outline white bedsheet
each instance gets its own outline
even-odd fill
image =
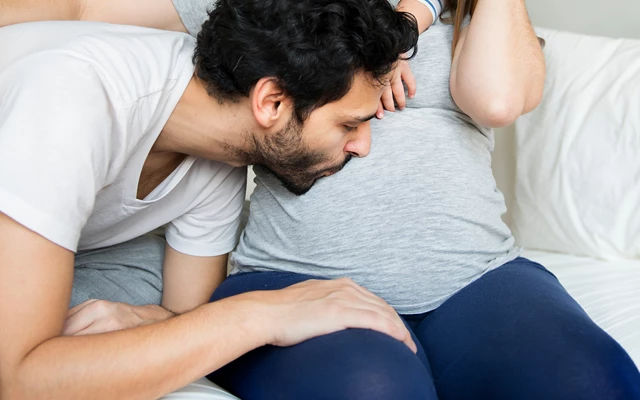
[[[239,399],[220,388],[205,378],[202,378],[197,381],[165,396],[158,400],[239,400]]]
[[[526,250],[523,256],[540,263],[555,274],[566,289],[572,295],[591,317],[596,322],[625,348],[636,364],[640,367],[640,260],[604,261],[586,257],[580,257],[563,254]]]

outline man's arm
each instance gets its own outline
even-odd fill
[[[187,32],[176,11],[171,0],[30,0],[0,0],[0,26],[23,22],[43,20],[76,20],[97,21],[113,23],[144,26],[161,29]]]
[[[176,313],[183,313],[193,309],[207,302],[215,289],[226,277],[227,267],[227,254],[214,257],[197,257],[178,252],[167,244],[166,247],[163,271],[163,286],[162,307]]]
[[[218,368],[250,350],[265,344],[290,345],[314,336],[350,327],[377,329],[403,341],[415,351],[415,346],[401,321],[388,305],[348,280],[305,282],[280,291],[248,293],[201,306],[192,311],[158,323],[109,333],[75,336],[61,336],[68,305],[73,273],[73,253],[50,242],[0,212],[0,398],[14,399],[69,398],[155,398],[178,388]]]
[[[451,73],[450,84],[452,96],[459,107],[481,125],[492,127],[507,126],[519,116],[530,111],[537,106],[541,99],[544,85],[545,67],[542,51],[528,17],[524,0],[479,0],[470,23],[463,31],[455,50]]]
[[[136,306],[124,303],[92,299],[72,308],[67,315],[63,330],[63,335],[79,335],[108,332],[141,326],[162,321],[172,317],[192,310],[208,302],[213,291],[226,278],[226,270],[227,254],[213,257],[200,257],[187,255],[174,250],[167,243],[163,269],[163,284],[162,305],[144,305]]]

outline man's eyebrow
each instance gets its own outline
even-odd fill
[[[353,122],[362,123],[366,122],[374,118],[376,114],[374,113],[372,114],[364,117],[358,116],[351,116],[347,117],[351,120],[348,122]]]

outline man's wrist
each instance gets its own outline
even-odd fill
[[[137,315],[140,319],[144,321],[142,325],[146,325],[149,324],[164,321],[177,315],[175,313],[159,305],[146,305],[144,306],[132,306],[132,312]]]
[[[272,343],[275,336],[274,329],[274,319],[270,317],[270,308],[268,302],[265,302],[261,295],[266,292],[259,291],[255,292],[249,292],[216,301],[206,304],[202,307],[210,308],[216,324],[222,321],[227,321],[235,326],[235,333],[243,338],[243,342],[247,344],[252,348],[257,348]]]

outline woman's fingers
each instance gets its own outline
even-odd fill
[[[391,111],[391,112],[395,111],[394,99],[393,96],[392,88],[393,87],[389,86],[384,88],[384,90],[381,97],[381,102],[385,110]]]
[[[410,67],[408,62],[404,61],[406,64],[406,68],[403,68],[401,75],[402,80],[407,88],[408,97],[412,99],[415,95],[417,89],[417,85],[415,77]]]

